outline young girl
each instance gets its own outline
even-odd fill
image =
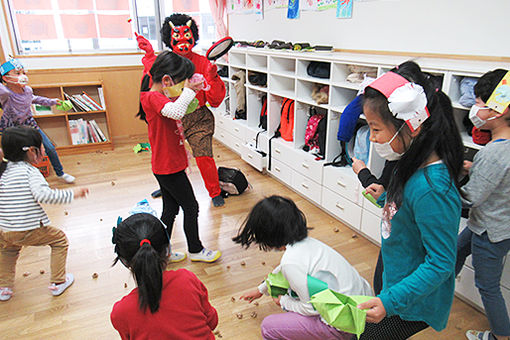
[[[180,206],[184,213],[184,229],[188,245],[191,261],[214,262],[221,256],[221,252],[209,250],[203,247],[198,235],[198,205],[190,182],[185,172],[188,162],[180,120],[186,112],[188,106],[195,97],[196,92],[203,84],[199,82],[191,84],[188,79],[194,74],[194,66],[189,60],[169,51],[165,51],[157,57],[150,71],[150,76],[145,74],[142,84],[140,118],[147,121],[149,140],[152,150],[152,170],[160,186],[163,202],[163,210],[161,219],[168,229],[168,234],[171,235],[174,222]],[[174,97],[172,86],[184,82],[184,89],[178,98]],[[183,260],[187,256],[183,253],[171,253],[171,261],[175,262]],[[152,78],[152,87],[148,86]]]
[[[43,97],[34,95],[32,88],[28,85],[28,78],[25,74],[23,66],[18,60],[14,59],[8,61],[0,66],[0,103],[3,110],[3,114],[0,120],[0,132],[9,127],[16,126],[29,126],[38,130],[42,137],[42,141],[49,159],[55,172],[58,177],[67,183],[73,183],[76,178],[64,172],[57,153],[54,146],[50,140],[38,126],[31,112],[31,104],[38,104],[46,106],[52,106],[57,104],[60,100]]]
[[[436,89],[416,63],[406,62],[377,79],[366,88],[364,94],[364,112],[371,130],[370,139],[378,153],[386,159],[398,159],[388,187],[381,228],[382,242],[381,250],[384,266],[383,289],[378,296],[357,307],[367,310],[367,325],[361,339],[405,339],[429,326],[439,331],[446,327],[454,293],[455,275],[456,244],[461,208],[457,181],[462,167],[463,145],[454,122],[451,103],[446,95]]]
[[[272,196],[262,200],[255,205],[249,214],[243,226],[233,241],[247,248],[253,243],[257,244],[264,251],[275,250],[284,251],[280,264],[273,272],[281,272],[290,284],[290,289],[294,291],[298,297],[294,298],[287,294],[274,299],[275,303],[288,313],[270,315],[263,320],[261,330],[264,339],[322,340],[329,339],[351,339],[351,334],[342,332],[322,321],[318,313],[309,302],[310,298],[307,282],[309,275],[327,283],[329,288],[340,293],[350,295],[373,295],[369,284],[339,253],[325,244],[308,236],[308,231],[304,214],[300,211],[292,200],[278,196]],[[239,298],[252,302],[268,292],[265,281],[255,289],[244,294]]]
[[[44,152],[41,134],[35,129],[28,127],[20,126],[5,129],[2,138],[2,148],[7,162],[3,161],[0,166],[0,300],[5,301],[10,299],[13,294],[16,261],[23,246],[38,246],[49,245],[51,249],[51,266],[50,291],[55,296],[62,294],[73,282],[74,278],[72,274],[66,274],[66,262],[68,243],[66,236],[62,230],[50,226],[50,221],[42,208],[40,204],[62,204],[69,203],[75,198],[84,197],[89,191],[85,188],[78,188],[65,190],[51,189],[39,170],[29,163],[36,163],[42,159]]]
[[[111,321],[114,327],[119,333],[122,339],[178,339],[182,340],[203,339],[215,339],[212,331],[217,326],[218,320],[217,311],[209,304],[207,289],[199,279],[191,272],[185,269],[181,269],[174,271],[166,271],[169,248],[169,239],[164,226],[158,218],[146,213],[139,213],[129,217],[118,225],[114,230],[113,240],[117,256],[114,262],[120,261],[132,272],[138,287],[115,304],[111,313]]]

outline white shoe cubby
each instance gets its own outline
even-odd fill
[[[243,159],[260,171],[268,166],[270,153],[271,169],[267,169],[270,174],[320,207],[379,245],[381,211],[361,195],[363,188],[350,167],[323,166],[327,162],[332,161],[341,151],[337,136],[340,117],[345,108],[357,95],[361,83],[346,81],[350,71],[349,65],[356,65],[380,76],[411,57],[342,53],[325,53],[282,51],[247,47],[231,49],[228,59],[229,79],[224,79],[229,96],[228,103],[214,110],[216,117],[216,138],[241,155]],[[466,147],[476,149],[481,147],[472,142],[461,121],[468,113],[470,108],[458,104],[460,93],[460,82],[464,76],[479,77],[486,72],[498,68],[510,69],[510,63],[432,58],[414,58],[423,70],[441,78],[441,88],[452,100],[456,122]],[[311,105],[327,115],[326,151],[324,160],[302,150],[309,111]],[[262,87],[246,83],[247,120],[233,120],[237,99],[231,76],[239,70],[267,73],[267,87]],[[269,141],[280,124],[281,105],[283,98],[295,99],[294,126],[293,142],[285,141],[281,138],[273,138],[269,147]],[[471,273],[472,267],[467,266],[458,279],[457,293],[476,307],[481,307]],[[327,62],[330,66],[330,79],[319,78],[308,75],[307,68],[311,61]],[[330,86],[328,104],[317,105],[310,95],[314,84]],[[371,145],[368,166],[377,177],[381,174],[384,162]],[[260,97],[267,94],[267,132],[258,127],[262,103]],[[505,268],[503,284],[504,292],[510,295],[510,260]],[[266,154],[255,152],[253,146],[257,140],[257,150]]]

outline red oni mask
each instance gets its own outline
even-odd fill
[[[185,25],[181,26],[174,26],[172,22],[168,22],[171,28],[171,43],[172,51],[182,56],[184,56],[191,52],[192,49],[195,44],[195,42],[191,28],[191,19]]]

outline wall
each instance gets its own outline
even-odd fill
[[[510,57],[510,45],[504,37],[508,31],[508,13],[510,13],[510,0],[479,1],[475,0],[370,0],[360,1],[354,0],[352,19],[335,19],[335,9],[322,12],[301,12],[301,18],[296,20],[286,19],[286,9],[278,9],[266,11],[264,20],[258,21],[256,15],[229,14],[229,33],[237,40],[258,40],[271,41],[275,39],[296,42],[309,42],[313,44],[332,45],[336,48],[361,50],[472,55],[503,57]]]

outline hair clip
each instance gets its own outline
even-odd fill
[[[22,151],[26,151],[25,152],[30,150],[30,147],[26,146],[24,146],[23,148],[22,146]]]
[[[116,244],[115,239],[116,231],[116,227],[112,227],[112,244]]]

